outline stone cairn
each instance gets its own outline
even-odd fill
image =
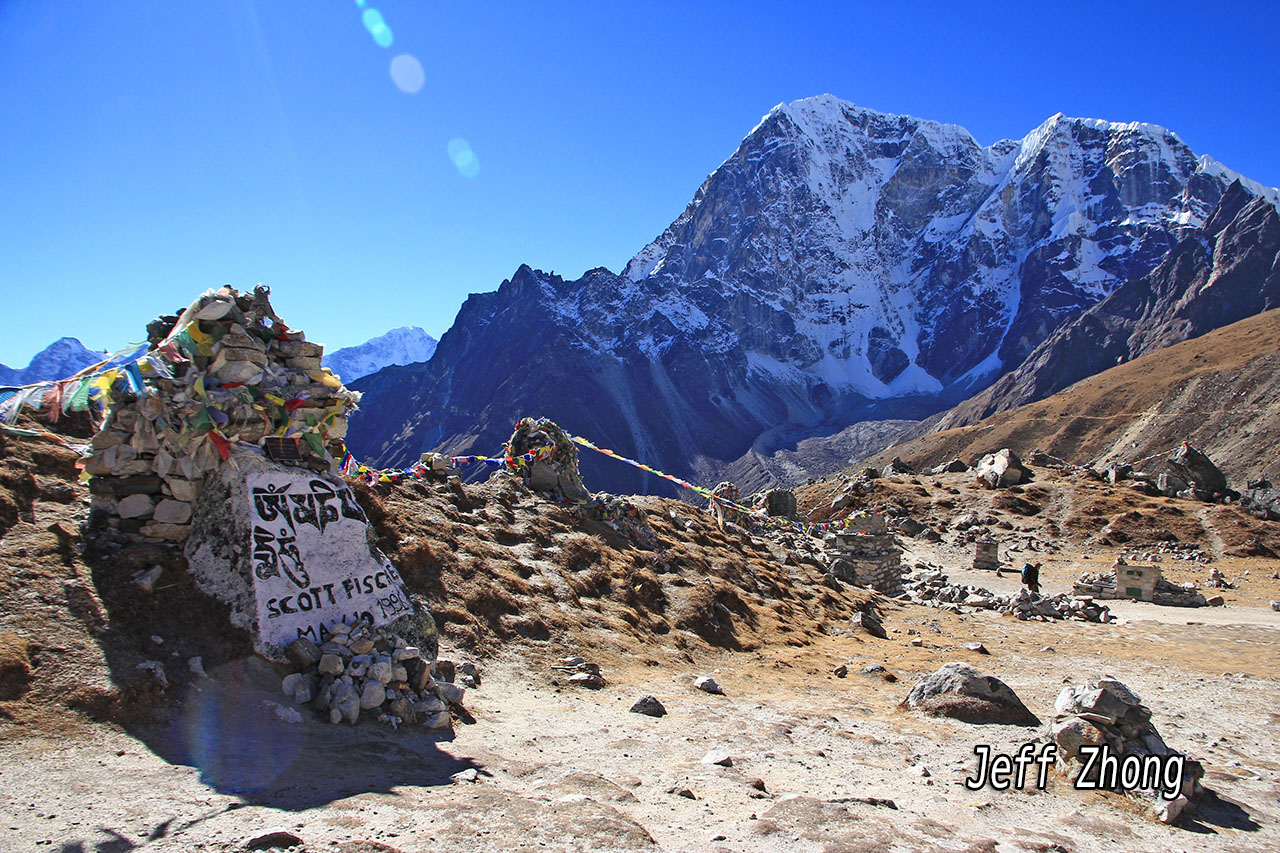
[[[1117,557],[1111,572],[1085,573],[1073,584],[1073,592],[1077,595],[1105,599],[1136,599],[1166,606],[1198,607],[1207,605],[1207,599],[1198,590],[1194,582],[1178,585],[1165,580],[1158,566],[1137,566],[1129,563],[1122,557]]]
[[[591,496],[579,473],[577,448],[565,431],[550,419],[525,417],[515,425],[512,435],[504,447],[506,454],[516,457],[532,452],[539,453],[538,457],[523,468],[526,484],[532,490],[552,493],[569,501],[587,501]]]
[[[1097,745],[1106,744],[1115,758],[1180,755],[1165,744],[1151,720],[1151,712],[1136,693],[1121,682],[1108,675],[1077,687],[1065,686],[1055,702],[1055,715],[1049,724],[1045,739],[1056,744],[1059,767],[1074,779],[1078,776],[1082,765],[1080,747],[1086,744]],[[1179,793],[1174,799],[1165,800],[1154,790],[1136,790],[1129,793],[1146,799],[1154,815],[1166,824],[1174,821],[1191,798],[1202,791],[1199,781],[1205,772],[1199,762],[1185,759]]]
[[[307,638],[300,638],[286,646],[286,656],[298,671],[283,677],[282,692],[298,705],[309,705],[333,724],[359,722],[362,717],[397,726],[419,724],[432,730],[452,727],[451,706],[460,708],[466,688],[454,682],[456,670],[448,661],[432,661],[432,652],[409,645],[403,638],[386,629],[371,626],[366,620],[359,620],[351,624],[336,623],[319,646]],[[473,665],[463,664],[464,678],[472,687],[478,683],[478,674]]]
[[[972,565],[974,569],[985,570],[998,570],[1000,566],[998,554],[998,543],[994,538],[986,537],[975,541],[975,553]]]
[[[281,463],[322,471],[334,471],[343,453],[348,414],[357,404],[360,394],[345,389],[337,376],[321,365],[322,346],[305,340],[304,333],[288,328],[271,309],[267,288],[259,286],[253,294],[241,294],[228,287],[206,293],[179,315],[162,316],[148,324],[148,340],[153,348],[137,365],[142,387],[134,387],[122,376],[109,391],[109,411],[102,430],[93,437],[85,463],[95,520],[124,535],[139,535],[149,541],[185,542],[190,532],[192,508],[205,478],[217,468],[233,446],[254,448]]]
[[[714,499],[708,498],[708,508],[716,518],[718,527],[723,528],[726,522],[746,527],[749,523],[747,514],[743,511]],[[730,481],[721,481],[710,490],[713,495],[726,501],[734,503],[740,503],[742,499],[742,493],[738,486]]]
[[[751,504],[753,509],[763,511],[767,516],[796,521],[798,509],[797,500],[793,491],[782,489],[773,489],[752,495]]]
[[[901,563],[901,549],[886,528],[884,517],[878,513],[869,512],[850,515],[846,530],[826,535],[824,542],[829,557],[833,558],[828,567],[827,572],[839,579],[858,586],[868,587],[889,595],[899,595],[902,591],[903,570]]]

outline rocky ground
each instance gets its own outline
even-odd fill
[[[1221,608],[1184,609],[1111,602],[1115,623],[1024,622],[989,611],[956,613],[827,586],[820,566],[774,542],[717,528],[706,512],[673,501],[642,499],[656,547],[509,483],[455,488],[406,481],[361,492],[384,548],[440,617],[443,656],[478,661],[483,675],[451,737],[369,724],[285,723],[264,702],[282,702],[278,669],[244,655],[244,642],[188,583],[171,553],[127,551],[105,560],[79,537],[86,496],[74,480],[74,455],[53,445],[4,440],[0,461],[0,850],[240,850],[274,827],[293,834],[305,850],[382,851],[529,849],[798,850],[1262,850],[1280,847],[1280,617],[1267,603],[1280,597],[1279,560],[1230,550],[1280,547],[1274,527],[1226,507],[1145,496],[1037,467],[1035,482],[1012,492],[979,490],[962,474],[881,479],[837,513],[877,505],[928,524],[939,536],[902,536],[905,563],[939,566],[955,581],[1013,593],[1017,579],[970,569],[973,534],[996,533],[1007,565],[1039,560],[1047,593],[1063,592],[1082,571],[1109,567],[1116,554],[1157,555],[1170,580],[1204,582],[1211,564],[1237,583]],[[914,680],[955,659],[1002,678],[1044,722],[1062,685],[1112,673],[1141,694],[1166,742],[1204,763],[1210,795],[1169,827],[1144,818],[1124,797],[1081,793],[1054,777],[1047,790],[967,791],[960,782],[973,772],[975,743],[1010,752],[1043,728],[966,724],[899,709]],[[572,654],[599,665],[607,683],[597,691],[571,685],[553,664]],[[802,506],[822,518],[845,483],[838,478],[800,491]],[[852,616],[870,611],[884,621],[886,640],[852,627]],[[656,696],[669,712],[659,719],[628,711],[641,694]],[[716,678],[725,695],[707,694],[691,686],[703,674]],[[156,564],[162,572],[149,593],[133,579]],[[168,686],[159,685],[148,661],[162,664]]]

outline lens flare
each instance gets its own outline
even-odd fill
[[[390,74],[396,86],[403,91],[410,94],[416,93],[423,87],[425,80],[424,70],[420,62],[410,54],[402,54],[395,57],[390,64]]]
[[[473,179],[480,172],[480,163],[470,145],[464,138],[454,138],[448,142],[447,151],[449,157],[462,176]]]
[[[365,27],[370,33],[377,44],[382,47],[388,47],[392,44],[393,38],[392,32],[379,11],[373,8],[367,8],[362,14],[362,20]]]
[[[216,678],[205,681],[187,697],[181,716],[175,721],[186,748],[187,759],[201,771],[203,781],[224,792],[252,794],[268,789],[287,772],[301,748],[299,728],[282,723],[262,703],[261,694],[250,688],[265,680],[275,680],[274,672],[254,672],[251,658],[248,663],[238,662],[220,667]]]

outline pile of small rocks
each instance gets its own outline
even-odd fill
[[[1096,603],[1092,597],[1062,594],[1051,596],[1037,596],[1024,589],[1011,596],[1001,596],[987,589],[973,585],[956,585],[951,583],[947,575],[939,570],[919,566],[904,578],[904,592],[902,597],[913,602],[955,612],[965,612],[964,608],[998,610],[1024,621],[1070,620],[1105,623],[1111,620],[1109,609]]]
[[[1096,603],[1092,597],[1088,596],[1071,595],[1064,593],[1053,596],[1036,596],[1026,589],[1022,589],[1010,599],[1004,611],[1022,621],[1047,621],[1070,620],[1100,623],[1106,623],[1112,620],[1108,607]]]
[[[303,637],[286,646],[286,657],[299,670],[283,678],[282,691],[298,705],[309,705],[333,723],[356,723],[363,717],[396,726],[417,723],[433,730],[452,727],[450,706],[461,706],[466,687],[453,682],[459,669],[472,686],[478,683],[479,673],[472,664],[455,667],[450,661],[432,661],[398,635],[360,620],[352,624],[336,623],[320,646]]]
[[[1162,542],[1129,548],[1120,555],[1129,560],[1157,563],[1162,561],[1166,557],[1176,560],[1206,564],[1213,562],[1213,556],[1203,551],[1200,545],[1193,543],[1171,542]]]
[[[826,571],[837,579],[856,585],[871,588],[890,595],[902,593],[903,570],[901,564],[901,548],[886,528],[884,517],[878,513],[861,513],[848,518],[849,527],[841,532],[827,535],[823,540],[830,562]]]
[[[963,612],[962,607],[981,609],[1000,609],[1007,603],[1007,597],[999,596],[987,589],[973,585],[956,585],[951,583],[948,576],[940,570],[925,568],[917,568],[904,577],[904,597],[917,603],[926,604],[955,612]]]
[[[559,659],[557,663],[552,665],[552,669],[567,676],[566,680],[569,685],[594,689],[599,689],[607,685],[607,681],[602,674],[600,666],[579,656],[570,656]]]
[[[1078,687],[1068,686],[1062,690],[1055,703],[1055,715],[1049,723],[1045,739],[1056,744],[1058,765],[1076,779],[1081,771],[1081,745],[1105,745],[1118,760],[1128,756],[1176,756],[1181,754],[1167,746],[1152,723],[1150,709],[1143,705],[1138,694],[1116,679],[1105,675]],[[1151,809],[1162,822],[1169,823],[1176,819],[1191,797],[1202,791],[1199,781],[1204,775],[1203,767],[1194,760],[1184,759],[1179,795],[1172,799],[1163,799],[1156,790],[1139,790],[1132,792],[1149,800]]]
[[[333,471],[342,454],[348,416],[360,395],[344,388],[339,377],[321,365],[322,346],[305,340],[304,334],[285,325],[272,310],[264,286],[247,295],[226,287],[204,294],[180,315],[162,316],[147,326],[152,350],[128,370],[122,369],[109,394],[109,412],[103,428],[92,440],[84,464],[96,518],[114,531],[155,541],[185,542],[191,530],[192,507],[206,478],[227,456],[231,445],[250,446],[262,454],[269,439],[284,447],[277,461],[317,471]]]

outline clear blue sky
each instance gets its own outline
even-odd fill
[[[1023,135],[1053,113],[1158,123],[1177,131],[1190,146],[1267,185],[1280,185],[1280,104],[1276,61],[1279,3],[697,3],[412,2],[403,0],[266,0],[0,1],[0,362],[19,367],[51,340],[69,333],[94,348],[116,348],[139,338],[149,317],[178,308],[208,286],[268,283],[281,316],[332,348],[356,343],[399,325],[417,324],[439,337],[468,293],[493,289],[522,262],[573,277],[598,264],[616,270],[678,215],[699,185],[773,104],[826,92],[870,107],[964,125],[983,143]],[[423,86],[409,94],[392,81],[391,61],[403,53],[420,60]],[[384,48],[361,20],[367,7],[377,7],[393,38]]]

